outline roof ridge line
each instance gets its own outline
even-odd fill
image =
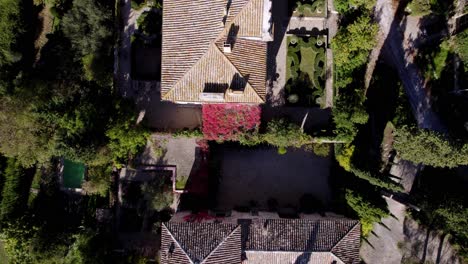
[[[197,65],[201,63],[202,59],[207,56],[209,52],[211,47],[210,46],[214,43],[210,43],[208,46],[208,48],[204,54],[196,61],[196,63],[191,66],[189,70],[185,72],[183,76],[182,76],[172,85],[171,89],[167,91],[167,93],[163,95],[161,93],[161,99],[167,99],[168,95],[173,91],[174,91],[175,87],[186,78],[186,77]]]
[[[340,263],[345,263],[342,259],[337,256],[331,251],[327,252],[330,254],[340,261],[342,262]]]
[[[167,91],[167,93],[163,95],[161,93],[161,99],[166,99],[168,94],[172,91],[173,91],[174,87],[180,83],[188,74],[202,59],[204,57],[207,55],[210,49],[210,46],[214,44],[216,47],[216,42],[223,36],[225,31],[227,30],[227,26],[229,26],[230,27],[239,16],[248,4],[252,2],[252,0],[248,0],[248,1],[242,8],[239,12],[232,20],[233,21],[228,24],[230,25],[224,25],[224,27],[218,35],[208,46],[208,47],[204,54],[198,59],[196,63],[191,66],[189,70],[185,72],[183,76],[181,76],[172,86],[171,84],[171,89]],[[240,73],[236,67],[236,70]]]
[[[360,225],[360,222],[356,220],[355,220],[356,222],[346,233],[330,250],[329,252],[335,256],[338,259],[344,263],[344,261],[339,257],[334,254],[333,251],[343,240],[348,234]]]
[[[332,251],[346,236],[355,228],[360,224],[360,222],[355,220],[356,222],[343,236],[343,237],[338,240],[336,244],[332,247],[330,251]]]
[[[224,26],[224,27],[220,32],[217,37],[213,38],[215,39],[209,43],[208,47],[201,57],[199,57],[195,63],[196,64],[191,65],[191,67],[175,82],[171,85],[171,88],[163,95],[161,92],[161,99],[167,99],[167,95],[172,91],[173,91],[175,86],[179,84],[188,74],[208,53],[212,44],[216,43],[216,42],[220,37],[226,29],[226,26]],[[161,57],[161,67],[162,65],[162,55]],[[245,6],[244,6],[241,11],[243,10]],[[162,27],[162,31],[163,29],[165,27]],[[248,0],[249,2],[252,0]]]
[[[229,60],[219,48],[216,44],[217,43],[213,43],[214,46],[218,53],[219,52],[221,54],[225,61],[231,65],[240,76],[242,76],[242,78],[246,78],[244,76],[239,70],[232,62],[233,61]],[[253,87],[251,83],[247,80],[246,82],[248,83],[250,87],[258,97],[261,101],[265,101],[258,93]]]
[[[236,20],[249,4],[253,2],[252,0],[247,0],[247,2],[232,20],[230,23],[224,25],[224,29],[222,30],[218,36],[218,37],[215,38],[214,43],[220,39],[224,34],[227,29],[228,32],[226,33],[229,33],[230,28],[233,23],[234,25],[234,21],[236,21]],[[229,26],[229,30],[228,28]]]
[[[162,223],[162,227],[163,226],[168,230],[168,234],[170,235],[173,240],[179,247],[187,257],[191,263],[189,264],[194,264],[193,260],[190,257],[187,253],[186,251],[180,244],[174,236],[171,231],[166,225],[165,223]]]
[[[239,223],[228,235],[228,236],[225,237],[222,242],[217,245],[204,259],[201,263],[202,264],[206,261],[205,260],[209,258],[220,246],[224,244],[227,240],[236,230],[240,228],[240,227]]]

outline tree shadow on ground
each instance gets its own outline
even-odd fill
[[[267,54],[267,79],[269,90],[268,88],[266,99],[267,97],[267,102],[275,104],[278,99],[284,97],[283,93],[277,96],[279,97],[273,96],[273,91],[274,82],[278,80],[279,75],[277,71],[278,66],[276,61],[282,42],[287,30],[287,26],[292,15],[292,11],[288,8],[288,1],[282,0],[274,0],[272,4],[272,15],[274,31],[274,41],[268,43]]]

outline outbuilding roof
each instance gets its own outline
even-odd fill
[[[170,223],[163,224],[161,263],[242,263],[246,264],[279,263],[359,263],[360,231],[360,225],[358,221],[345,219],[321,220],[295,219],[240,219],[237,224],[213,223]]]

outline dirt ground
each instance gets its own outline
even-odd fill
[[[139,160],[140,163],[146,165],[177,165],[177,175],[184,176],[189,176],[195,164],[196,158],[198,154],[197,146],[195,138],[187,138],[183,137],[175,138],[170,135],[162,135],[154,134],[152,136]]]
[[[48,40],[47,35],[48,34],[52,33],[53,29],[54,19],[53,15],[49,12],[51,7],[49,5],[45,5],[41,11],[38,15],[38,22],[36,30],[36,39],[34,45],[36,52],[36,62],[40,60],[40,56],[42,47],[46,44]]]
[[[240,148],[226,147],[221,151],[222,161],[221,177],[218,192],[218,206],[225,208],[232,208],[236,206],[248,206],[251,200],[258,203],[260,207],[266,207],[268,199],[273,198],[278,201],[279,206],[297,206],[302,195],[307,193],[312,194],[326,204],[330,199],[330,189],[328,181],[330,164],[331,160],[330,157],[325,158],[317,157],[312,153],[301,150],[289,149],[285,155],[279,155],[276,148],[269,147],[249,148]]]

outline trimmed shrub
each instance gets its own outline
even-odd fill
[[[283,155],[287,153],[287,149],[284,147],[279,147],[277,152],[278,152],[279,155]]]
[[[298,148],[306,144],[311,142],[312,137],[302,132],[299,126],[295,124],[287,122],[285,119],[281,119],[277,120],[273,120],[268,123],[266,132],[263,136],[264,140],[269,144],[280,148],[293,147]]]
[[[315,143],[306,146],[306,150],[310,150],[311,151],[316,155],[320,157],[327,157],[330,153],[330,144],[324,143]]]

